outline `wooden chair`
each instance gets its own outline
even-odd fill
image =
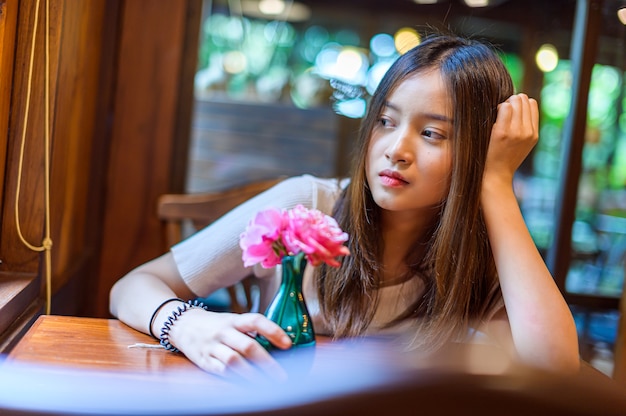
[[[268,189],[285,178],[278,178],[254,182],[221,191],[202,193],[178,194],[165,194],[159,197],[157,204],[157,214],[160,220],[164,222],[165,240],[168,248],[177,243],[186,237],[183,230],[186,223],[190,223],[192,232],[205,227],[235,207],[256,195]],[[230,310],[239,313],[249,311],[253,301],[252,294],[252,276],[242,280],[238,285],[227,288],[230,300]],[[240,292],[244,292],[244,296],[239,296]]]

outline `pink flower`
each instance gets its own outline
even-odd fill
[[[287,253],[285,251],[281,252],[279,247],[277,252],[274,245],[280,246],[279,240],[282,232],[286,224],[286,219],[283,212],[277,209],[269,209],[260,212],[251,220],[245,232],[241,234],[240,241],[240,246],[243,251],[243,256],[244,266],[246,267],[261,263],[263,267],[270,268],[281,263],[281,257]]]
[[[342,244],[348,240],[348,235],[340,229],[335,219],[317,210],[309,210],[300,205],[287,213],[288,222],[287,227],[283,235],[283,240],[289,252],[294,254],[304,252],[309,262],[316,266],[324,262],[331,266],[336,267],[340,264],[336,257],[349,254],[349,249]]]
[[[250,222],[245,232],[241,234],[240,246],[243,250],[242,258],[246,267],[260,263],[263,267],[268,268],[280,264],[282,257],[303,252],[310,263],[315,266],[324,263],[337,268],[340,264],[336,257],[350,255],[349,250],[344,244],[348,239],[347,233],[343,232],[334,219],[318,210],[306,208],[299,205],[290,211],[271,209],[259,213]]]

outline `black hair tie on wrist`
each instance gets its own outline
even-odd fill
[[[177,348],[172,345],[169,340],[169,332],[174,324],[183,313],[191,309],[196,308],[201,308],[208,312],[209,307],[205,305],[201,302],[197,300],[191,300],[176,308],[178,309],[174,310],[164,323],[164,325],[161,330],[160,339],[160,344],[167,350],[174,352],[181,352]]]
[[[182,299],[178,298],[170,298],[161,303],[154,311],[151,317],[149,324],[149,333],[154,339],[159,340],[159,336],[158,338],[154,333],[152,329],[154,322],[157,316],[159,311],[167,304],[174,301],[186,302]]]

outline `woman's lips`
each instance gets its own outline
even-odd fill
[[[396,172],[391,170],[385,170],[381,172],[380,171],[379,175],[381,182],[384,186],[393,187],[400,187],[408,184],[408,182],[403,176]]]

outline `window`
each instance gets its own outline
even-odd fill
[[[2,191],[2,223],[0,245],[0,321],[0,333],[19,333],[29,319],[19,319],[29,309],[32,316],[40,291],[38,273],[39,261],[37,256],[29,258],[19,245],[15,235],[14,206],[15,185],[13,180],[16,170],[16,160],[13,156],[15,149],[14,132],[10,132],[10,125],[15,127],[15,121],[10,119],[12,103],[13,68],[15,59],[21,59],[14,55],[14,46],[17,40],[17,0],[2,2],[0,17],[0,83],[3,87],[0,92],[0,162],[2,179],[0,187]],[[40,221],[32,221],[22,230],[30,236],[42,225]],[[0,339],[0,351],[9,347],[14,336],[6,335]],[[30,213],[26,213],[26,220],[30,220]],[[34,150],[30,148],[26,151],[30,153]],[[20,84],[23,80],[14,80]]]
[[[105,46],[115,40],[115,25],[110,24],[116,13],[108,14],[114,7],[106,1],[78,2],[40,1],[37,29],[33,31],[37,1],[28,2],[8,0],[0,3],[0,150],[2,205],[0,223],[0,351],[6,351],[25,328],[43,309],[48,287],[55,296],[52,313],[78,314],[81,304],[94,301],[88,298],[87,286],[93,284],[94,263],[98,260],[104,173],[103,152],[97,141],[107,143],[103,140],[109,115],[106,105],[109,94],[106,87],[113,60],[105,59],[113,49]],[[45,63],[46,5],[49,5],[50,39],[49,63],[50,107],[50,230],[52,242],[51,263],[46,263],[44,253],[31,250],[19,238],[15,216],[18,211],[21,233],[27,242],[34,246],[41,246],[46,234],[45,171]],[[32,77],[29,81],[31,46],[36,32]],[[48,264],[51,264],[51,285],[44,285]],[[25,135],[23,159],[20,158],[23,131]],[[20,160],[23,160],[19,192],[18,183]],[[31,88],[27,112],[29,84]]]

